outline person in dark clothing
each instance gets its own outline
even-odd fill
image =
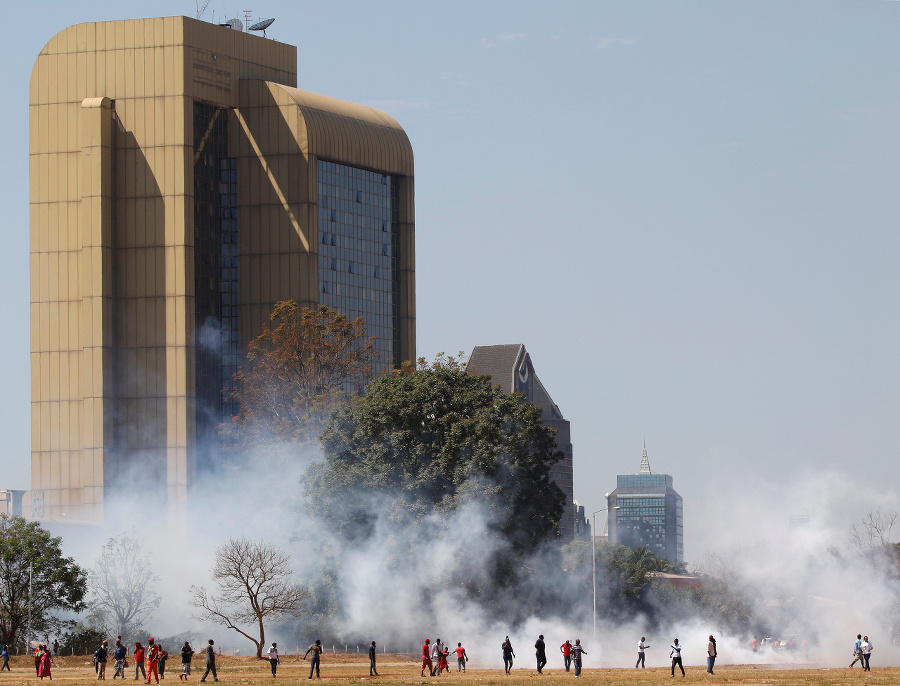
[[[0,667],[0,672],[4,669],[11,672],[9,665],[9,660],[10,654],[8,645],[4,645],[2,651],[1,655],[3,660],[2,667]]]
[[[543,635],[539,635],[539,637],[535,644],[536,653],[537,669],[538,673],[542,675],[542,668],[547,664],[545,640]]]
[[[105,680],[105,673],[108,656],[108,649],[107,651],[108,642],[104,640],[95,654],[95,660],[98,666],[97,679],[100,680]]]
[[[182,674],[178,677],[186,681],[191,672],[191,659],[194,653],[188,641],[185,641],[184,645],[181,651],[182,665]]]
[[[216,670],[215,659],[214,640],[210,638],[205,652],[206,662],[206,670],[200,681],[204,682],[211,671],[215,682],[218,682]]]
[[[513,665],[513,659],[515,656],[509,637],[507,636],[501,646],[506,674],[509,674]]]
[[[119,676],[123,679],[125,678],[125,661],[127,650],[120,640],[117,639],[114,653],[115,667],[113,679]]]
[[[370,661],[370,676],[379,676],[376,667],[376,642],[372,641],[368,649],[368,653]]]
[[[576,677],[580,677],[582,669],[582,655],[587,653],[587,652],[580,643],[580,639],[577,639],[571,650],[572,658],[574,665]]]

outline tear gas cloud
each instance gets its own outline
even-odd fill
[[[672,602],[663,594],[651,595],[654,616],[608,617],[608,608],[598,608],[596,636],[593,629],[591,580],[563,572],[551,545],[535,551],[526,562],[530,577],[503,592],[489,612],[459,584],[451,581],[462,573],[479,577],[486,561],[508,544],[495,532],[489,502],[469,501],[451,515],[433,514],[412,525],[390,515],[390,494],[368,492],[355,494],[381,512],[370,537],[346,546],[331,535],[329,523],[313,520],[302,508],[303,471],[318,455],[308,454],[290,465],[259,459],[200,483],[185,521],[168,521],[163,507],[156,513],[130,505],[127,496],[114,503],[103,530],[63,531],[65,551],[86,567],[92,565],[107,538],[134,528],[143,539],[159,582],[162,605],[143,627],[165,637],[182,633],[215,638],[218,644],[251,653],[253,644],[220,625],[203,625],[193,618],[188,594],[191,584],[210,587],[214,550],[231,537],[257,538],[276,544],[291,554],[297,578],[315,590],[325,573],[331,575],[340,610],[330,621],[291,620],[267,627],[266,640],[292,650],[322,638],[324,643],[365,647],[372,639],[389,652],[417,652],[425,637],[440,638],[451,647],[462,641],[475,668],[501,666],[500,642],[509,634],[517,653],[516,667],[534,667],[534,640],[544,633],[551,669],[562,666],[556,646],[579,637],[587,650],[584,666],[633,667],[639,638],[648,637],[647,665],[668,665],[669,646],[676,635],[684,646],[684,664],[704,664],[707,636],[716,635],[721,663],[802,663],[837,667],[848,662],[856,633],[868,634],[874,644],[876,665],[896,664],[900,656],[890,641],[900,612],[896,564],[850,549],[849,527],[869,510],[900,510],[897,493],[887,490],[869,494],[863,503],[854,497],[860,487],[842,475],[822,474],[791,484],[726,480],[711,483],[704,502],[685,505],[706,513],[701,531],[685,530],[706,551],[700,560],[689,560],[690,570],[721,580],[750,601],[752,618],[745,632],[717,624],[698,610]],[[752,635],[796,639],[798,650],[751,652]],[[790,528],[789,514],[809,514],[810,526]],[[598,564],[598,589],[608,582]]]

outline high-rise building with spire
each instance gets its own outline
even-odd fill
[[[617,476],[617,487],[608,497],[609,511],[615,515],[609,518],[609,541],[636,549],[646,546],[656,555],[675,563],[683,563],[683,499],[674,489],[672,476],[664,474],[653,474],[650,467],[645,440],[638,474]]]

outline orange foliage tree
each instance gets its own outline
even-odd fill
[[[360,398],[365,385],[373,376],[373,363],[379,358],[372,338],[366,338],[362,318],[351,320],[326,305],[313,310],[290,300],[277,303],[261,334],[248,345],[247,362],[235,375],[235,389],[231,393],[240,405],[239,414],[221,427],[227,444],[234,449],[249,451],[287,445],[296,446],[317,442],[333,411]]]

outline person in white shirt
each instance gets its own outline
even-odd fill
[[[717,653],[716,641],[712,634],[710,635],[707,649],[708,655],[708,670],[707,670],[709,674],[714,674],[713,670]]]
[[[681,670],[682,676],[685,677],[685,672],[683,666],[681,652],[681,646],[677,637],[675,639],[671,649],[670,656],[672,660],[671,676],[674,678],[676,664]]]
[[[642,667],[640,668],[645,668],[645,649],[651,647],[647,644],[645,644],[645,637],[642,636],[640,641],[638,645],[638,658],[636,663],[635,668]]]
[[[863,657],[863,665],[864,671],[870,671],[869,663],[870,655],[872,651],[873,647],[871,642],[869,641],[868,636],[864,636],[863,641],[860,646]]]
[[[268,649],[267,654],[270,663],[272,675],[274,678],[276,675],[277,666],[281,663],[280,662],[279,656],[277,648],[277,643],[273,642],[270,648]]]
[[[443,653],[444,646],[443,645],[440,638],[438,638],[432,647],[432,658],[434,665],[435,671],[440,675],[440,660]]]

